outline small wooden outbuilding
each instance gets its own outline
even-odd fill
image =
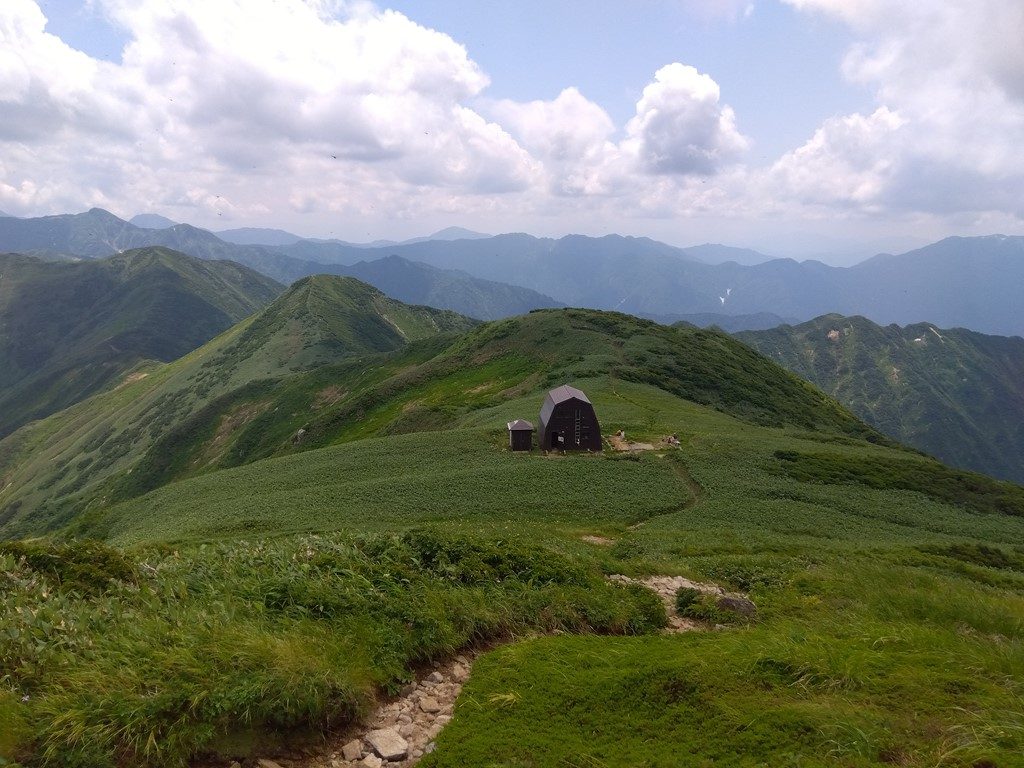
[[[545,398],[540,415],[539,442],[542,450],[583,450],[600,451],[602,447],[600,428],[592,403],[582,391],[566,384],[550,391]]]
[[[527,451],[532,450],[533,444],[533,432],[536,430],[531,422],[520,419],[507,423],[509,434],[509,443],[511,451]]]

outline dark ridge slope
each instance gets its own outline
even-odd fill
[[[356,359],[356,371],[384,353],[405,349],[408,344],[473,328],[477,322],[451,312],[403,304],[352,278],[316,276],[299,281],[260,313],[241,322],[193,352],[165,366],[152,366],[147,376],[105,392],[18,430],[0,442],[0,526],[11,524],[33,530],[52,529],[90,506],[108,499],[116,478],[131,477],[131,487],[180,474],[206,470],[222,461],[238,430],[248,425],[269,406],[271,394],[306,370],[326,370]],[[167,448],[183,432],[213,438],[207,453],[190,465],[175,464],[181,452]],[[325,406],[340,398],[342,379],[328,372],[311,396]],[[139,458],[150,455],[150,470],[135,471]],[[286,421],[294,412],[288,403],[274,418]]]
[[[144,248],[102,260],[73,262],[47,262],[23,256],[0,256],[0,433],[6,434],[29,420],[47,416],[112,384],[145,359],[166,362],[184,355],[264,306],[283,289],[278,283],[232,262],[202,261],[162,248]]]
[[[737,337],[798,375],[818,385],[874,427],[897,440],[933,454],[949,464],[1024,483],[1024,339],[985,335],[962,329],[941,330],[929,324],[880,326],[864,318],[827,315],[800,325],[738,333]]]

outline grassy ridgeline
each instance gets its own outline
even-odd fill
[[[80,517],[79,530],[143,550],[105,550],[114,581],[83,565],[81,543],[65,549],[11,548],[3,563],[2,608],[0,638],[0,748],[25,752],[28,765],[111,766],[115,755],[132,765],[177,766],[196,748],[223,746],[233,734],[232,755],[244,755],[244,731],[326,726],[360,713],[376,690],[392,690],[416,662],[449,654],[457,647],[558,629],[626,635],[656,626],[663,616],[650,594],[611,588],[601,574],[680,574],[709,579],[749,592],[760,608],[758,621],[701,636],[582,638],[570,634],[509,646],[482,660],[432,763],[436,766],[695,765],[813,765],[1012,766],[1024,750],[1024,727],[1018,718],[1024,677],[1024,525],[1013,492],[992,504],[992,489],[907,450],[881,445],[843,410],[790,376],[776,381],[767,363],[746,372],[749,387],[719,390],[712,375],[721,366],[747,360],[715,333],[681,341],[617,315],[571,312],[575,356],[549,374],[581,385],[593,400],[606,433],[621,428],[641,442],[677,433],[682,445],[638,456],[512,456],[505,447],[504,422],[537,413],[546,361],[525,356],[529,348],[564,359],[569,335],[533,342],[557,329],[553,312],[483,327],[451,346],[442,358],[383,365],[349,395],[310,414],[305,398],[327,385],[323,379],[274,400],[264,413],[282,438],[307,423],[309,443],[256,446],[230,469],[209,469]],[[609,548],[585,544],[584,533],[612,538]],[[603,326],[612,326],[624,345],[609,347]],[[403,534],[427,523],[433,533]],[[230,448],[249,445],[242,433]]]
[[[301,282],[266,311],[144,380],[33,424],[0,443],[0,474],[10,478],[0,490],[0,536],[40,535],[61,528],[76,517],[180,479],[363,438],[454,428],[479,409],[500,409],[527,394],[517,415],[535,417],[546,388],[568,382],[610,381],[701,404],[753,424],[800,429],[846,439],[887,441],[823,394],[721,332],[666,327],[620,314],[581,310],[541,311],[482,326],[459,337],[435,336],[384,354],[380,345],[460,326],[449,315],[391,303],[381,308],[379,293],[324,278]],[[409,315],[402,334],[394,333],[389,324]],[[344,309],[347,295],[362,311]],[[376,340],[373,344],[352,344],[353,339]]]
[[[0,595],[0,689],[0,757],[25,757],[30,765],[73,767],[122,765],[179,766],[197,751],[233,740],[234,744],[298,727],[315,731],[348,721],[367,710],[378,690],[393,690],[410,677],[410,666],[454,653],[458,648],[506,639],[529,632],[584,631],[631,633],[650,631],[665,623],[664,609],[652,593],[608,584],[594,566],[538,548],[421,533],[363,538],[317,536],[258,543],[234,542],[177,552],[152,550],[131,556],[96,545],[4,545],[0,555],[0,575],[6,587]]]

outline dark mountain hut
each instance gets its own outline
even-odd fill
[[[567,385],[563,385],[550,391],[546,397],[541,410],[539,434],[540,447],[544,450],[585,450],[600,451],[602,447],[600,428],[593,406],[585,394],[580,390]]]
[[[533,423],[520,419],[507,423],[509,434],[509,442],[511,451],[528,451],[532,449],[534,428]]]

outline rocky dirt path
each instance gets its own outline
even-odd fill
[[[663,600],[669,620],[669,626],[663,631],[673,633],[712,629],[709,625],[678,615],[675,597],[678,589],[687,588],[722,599],[749,601],[745,596],[726,592],[722,587],[711,583],[696,582],[680,576],[654,576],[643,579],[634,579],[618,573],[607,578],[611,581],[626,584],[639,584],[655,592]]]
[[[439,664],[403,689],[396,699],[381,705],[367,721],[333,737],[323,746],[310,753],[290,758],[261,758],[248,764],[232,763],[229,768],[405,768],[416,765],[423,755],[433,751],[436,737],[451,719],[455,703],[470,673],[475,655],[461,655],[448,662]],[[709,630],[710,626],[678,615],[675,605],[676,590],[684,587],[725,599],[747,599],[727,592],[716,584],[696,582],[677,576],[655,576],[637,580],[623,575],[611,575],[608,580],[626,584],[639,584],[655,592],[664,601],[669,618],[669,626],[663,631],[670,633]]]
[[[446,663],[437,665],[414,683],[407,685],[396,699],[380,706],[366,722],[333,737],[314,753],[292,758],[261,758],[251,765],[255,768],[344,768],[352,765],[361,768],[404,768],[415,765],[423,755],[433,751],[434,740],[451,718],[455,702],[470,673],[473,656],[461,655]],[[250,768],[236,762],[231,768]]]

